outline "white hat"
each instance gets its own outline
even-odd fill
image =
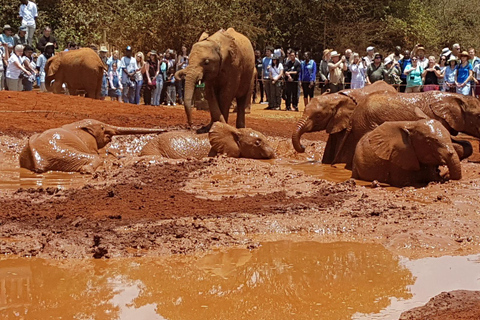
[[[340,56],[340,54],[336,51],[332,51],[331,53],[331,57]]]
[[[387,65],[393,61],[390,57],[388,57],[384,59],[384,65]]]
[[[366,51],[368,52],[369,51],[373,51],[375,48],[372,46],[368,46],[370,47],[367,47]]]
[[[443,47],[441,55],[447,56],[451,54],[451,52],[448,47],[444,48]]]

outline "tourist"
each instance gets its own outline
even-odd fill
[[[311,100],[314,96],[315,83],[317,70],[317,66],[315,61],[311,57],[311,53],[307,51],[304,54],[304,60],[301,64],[301,82],[304,98],[304,105],[307,106],[310,98]]]
[[[123,89],[122,84],[120,80],[121,76],[120,76],[118,68],[117,63],[112,63],[112,69],[109,73],[108,80],[109,78],[109,83],[110,87],[108,91],[108,95],[111,99],[113,101],[119,101],[121,98]]]
[[[351,61],[350,66],[349,68],[352,74],[351,87],[351,89],[359,89],[364,87],[365,83],[365,62],[361,60],[359,54],[357,53],[353,53]]]
[[[459,54],[460,56],[460,48],[461,48],[459,44],[457,43],[455,43],[452,47],[451,57],[454,56],[452,57],[458,61],[460,59]]]
[[[31,73],[29,76],[25,75],[22,78],[23,91],[32,91],[33,89],[33,85],[36,80],[37,71],[36,69],[36,65],[33,59],[33,50],[34,50],[31,46],[27,45],[26,45],[23,50],[24,60],[24,67]]]
[[[15,46],[13,54],[9,58],[6,71],[6,80],[7,86],[9,91],[23,91],[22,79],[21,75],[31,76],[31,72],[24,66],[23,49],[25,48],[21,45]]]
[[[422,76],[425,80],[424,79],[424,84],[423,91],[425,92],[435,90],[439,90],[440,86],[438,79],[443,77],[441,69],[436,63],[436,59],[433,55],[428,58],[429,60],[429,64],[427,68],[423,71]]]
[[[27,42],[28,45],[32,46],[33,42],[33,37],[35,32],[36,26],[36,21],[38,14],[37,10],[37,6],[34,2],[26,0],[20,0],[21,3],[19,11],[19,15],[22,19],[21,23],[22,27],[25,27]]]
[[[328,63],[330,62],[331,58],[331,52],[334,50],[326,49],[323,52],[322,59],[319,64],[318,68],[319,74],[319,89],[320,87],[322,93],[324,93],[328,90],[329,76],[329,68]]]
[[[400,77],[402,81],[401,85],[400,86],[400,92],[405,92],[407,81],[407,77],[404,72],[405,72],[405,69],[412,64],[411,59],[410,51],[409,50],[405,50],[403,58],[402,57],[399,61],[399,65],[401,73]]]
[[[370,46],[366,48],[367,55],[363,58],[363,61],[365,61],[366,68],[367,67],[374,62],[375,51],[374,53],[375,48],[372,46]]]
[[[373,62],[369,65],[368,65],[366,73],[367,74],[366,81],[367,79],[367,84],[371,84],[377,81],[384,80],[385,80],[385,67],[382,60],[383,60],[383,56],[379,53],[375,53]]]
[[[177,56],[177,71],[185,69],[188,66],[189,62],[189,56],[187,52],[187,48],[184,44],[181,49],[181,53]],[[185,79],[183,76],[181,80],[176,82],[176,86],[179,102],[179,103],[183,105],[184,95]]]
[[[347,49],[345,52],[345,63],[347,67],[347,69],[348,70],[344,71],[344,77],[345,89],[350,89],[351,87],[351,83],[352,75],[351,71],[349,67],[351,62],[352,55],[352,51],[351,49]]]
[[[25,26],[21,26],[19,29],[18,33],[13,37],[14,39],[14,44],[15,46],[19,44],[24,45],[24,47],[27,43],[27,39],[26,35],[27,27]]]
[[[46,79],[45,68],[47,60],[53,56],[54,56],[54,44],[52,43],[47,43],[45,46],[44,51],[39,57],[37,60],[37,66],[36,66],[39,72],[40,76],[40,89],[41,93],[46,91],[45,77]]]
[[[127,45],[125,52],[125,56],[122,57],[118,66],[122,75],[121,80],[122,88],[122,101],[125,103],[134,103],[135,97],[135,73],[138,68],[136,63],[136,59],[132,59],[132,47]]]
[[[165,58],[164,55],[160,54],[159,57],[160,64],[160,68],[159,77],[161,77],[161,87],[162,85],[160,92],[159,104],[158,105],[162,104],[166,104],[167,96],[167,87],[165,84],[166,78],[167,80],[168,66],[168,62]],[[157,80],[157,84],[158,86],[158,82]]]
[[[54,49],[57,49],[58,48],[57,43],[55,38],[51,33],[51,28],[47,26],[47,27],[44,28],[43,35],[42,37],[38,39],[37,45],[37,49],[41,52],[43,53],[45,49],[46,44],[49,43],[53,43],[54,47]]]
[[[255,50],[255,66],[257,74],[255,79],[254,81],[254,85],[252,99],[252,103],[255,104],[257,93],[257,88],[259,88],[260,92],[260,99],[259,103],[263,103],[264,91],[264,87],[262,79],[263,71],[263,67],[261,54],[260,50]]]
[[[0,41],[0,91],[4,90],[5,86],[5,71],[4,66],[6,66],[9,58],[8,45],[7,43],[4,43]]]
[[[296,55],[293,50],[289,53],[288,60],[285,65],[284,70],[285,77],[286,83],[286,110],[290,112],[292,104],[295,111],[299,111],[298,108],[299,97],[298,96],[298,83],[299,77],[301,70],[301,66],[300,62],[296,59]]]
[[[420,92],[422,87],[423,82],[422,81],[422,76],[424,69],[420,66],[418,64],[418,58],[414,56],[414,57],[411,58],[412,65],[406,67],[404,73],[407,77],[407,83],[405,93]]]
[[[262,60],[263,80],[265,92],[266,98],[265,96],[265,100],[264,104],[270,100],[270,77],[269,66],[271,65],[272,57],[272,53],[273,49],[271,47],[267,47],[265,52],[265,56]],[[269,105],[266,109],[270,109],[270,102]]]
[[[384,61],[384,67],[385,65],[384,74],[384,79],[387,83],[392,85],[393,86],[398,90],[398,88],[402,81],[400,77],[401,72],[396,61],[389,57],[386,57]]]
[[[471,65],[468,60],[469,56],[467,52],[465,50],[459,54],[460,58],[460,63],[457,67],[457,77],[455,82],[456,86],[456,92],[463,95],[471,95],[471,90],[470,92],[471,87],[470,80],[473,80],[473,69]]]
[[[155,50],[151,50],[149,54],[149,59],[145,63],[145,72],[143,76],[144,100],[145,105],[151,105],[152,98],[152,94],[156,88],[156,79],[159,72],[159,62],[157,53]]]
[[[143,76],[146,72],[146,64],[143,52],[138,52],[135,56],[137,66],[137,70],[135,72],[135,77],[134,98],[134,102],[132,103],[139,105],[140,103],[141,95],[141,91],[143,84]],[[154,103],[155,99],[155,92],[157,91],[158,85],[158,80],[153,95],[153,100],[152,104]]]
[[[423,45],[419,44],[417,44],[412,51],[412,56],[416,56],[417,58],[417,65],[423,69],[423,70],[427,68],[428,68],[429,61],[428,58],[425,57],[425,49]]]
[[[445,71],[447,67],[447,56],[445,55],[441,55],[440,57],[439,64],[440,72],[441,76],[437,78],[438,83],[441,91],[445,91],[445,81],[444,79]]]
[[[450,57],[451,53],[452,55],[452,51],[450,51],[448,47],[444,47],[446,48],[443,48],[441,53],[440,56],[440,57],[444,56],[446,58],[445,61],[448,61]]]
[[[6,24],[7,25],[4,25],[2,34],[0,34],[0,42],[2,43],[6,43],[12,48],[16,47],[15,46],[15,42],[14,39],[12,35],[12,28],[10,25]]]
[[[115,63],[117,64],[117,68],[120,69],[119,66],[119,61],[120,63],[119,56],[119,52],[118,50],[114,50],[112,54],[107,60],[108,71],[110,72],[112,68],[112,64]]]
[[[280,110],[281,108],[282,93],[283,83],[282,78],[284,69],[282,64],[280,61],[280,56],[274,55],[272,58],[272,64],[268,68],[270,75],[271,82],[270,83],[270,90],[271,96],[269,99],[269,110]]]
[[[344,89],[344,72],[347,68],[346,60],[345,56],[340,57],[340,53],[334,50],[331,54],[331,61],[328,65],[329,69],[329,83],[328,87],[331,93],[335,93]]]
[[[401,53],[401,48],[400,46],[396,46],[395,49],[396,50],[387,57],[388,58],[389,58],[393,61],[398,63],[404,57]]]
[[[167,90],[167,105],[170,106],[175,106],[176,104],[176,97],[175,76],[175,69],[172,65],[172,67],[169,67],[167,74],[166,82]]]
[[[447,62],[447,66],[444,73],[444,91],[451,92],[456,92],[456,85],[455,83],[457,75],[457,62],[456,58],[452,55],[450,55],[450,57],[448,61]]]

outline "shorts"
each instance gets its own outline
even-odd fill
[[[314,96],[314,86],[310,87],[310,82],[302,82],[302,84],[303,94],[304,98],[309,98],[307,97],[313,98]]]

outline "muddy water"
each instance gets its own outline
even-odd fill
[[[280,241],[264,243],[256,250],[231,249],[202,256],[113,260],[72,260],[60,261],[33,259],[11,259],[0,261],[0,318],[5,319],[237,319],[376,319],[396,319],[401,311],[424,303],[443,290],[462,289],[480,289],[480,256],[462,257],[448,257],[410,261],[396,257],[380,245],[347,243],[321,244],[313,241],[303,242]]]
[[[62,188],[80,187],[84,185],[88,176],[78,173],[53,171],[41,174],[36,174],[28,170],[21,168],[3,168],[0,172],[0,190],[15,190],[19,188],[36,188],[41,187],[45,188],[49,187]]]

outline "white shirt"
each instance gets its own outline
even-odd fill
[[[280,64],[276,67],[275,67],[272,65],[271,64],[270,71],[270,78],[273,80],[279,80],[277,79],[276,79],[284,69],[282,63],[278,63]]]
[[[0,47],[0,71],[3,71],[4,70],[3,63],[3,59],[5,55],[4,51],[4,47]],[[0,86],[1,88],[1,84]]]
[[[46,56],[43,54],[42,54],[38,57],[37,62],[37,67],[39,70],[40,78],[40,82],[43,83],[45,82],[45,76],[46,76],[45,72],[45,68],[47,60]]]
[[[15,63],[15,62],[19,62],[22,66],[24,61],[23,57],[20,57],[13,53],[12,54],[8,60],[8,64],[6,72],[6,78],[17,80],[19,77],[22,71],[20,68],[19,69]]]
[[[476,79],[479,80],[480,80],[480,63],[477,63],[473,69],[474,74],[476,75]]]
[[[23,18],[22,21],[22,25],[32,26],[35,25],[35,19],[38,15],[37,10],[37,6],[34,2],[28,1],[27,5],[23,4],[20,5],[19,15]]]
[[[128,73],[132,73],[138,69],[137,65],[136,60],[133,56],[129,58],[125,56],[121,58],[120,62],[119,71],[121,72],[122,76],[121,80],[122,84],[126,84],[128,82],[128,78],[127,74],[123,71],[125,68]]]

